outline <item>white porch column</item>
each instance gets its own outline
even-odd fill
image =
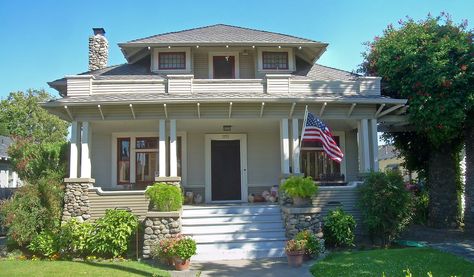
[[[159,177],[166,177],[166,120],[162,119],[163,120],[159,120]]]
[[[18,188],[18,176],[17,172],[13,171],[12,172],[12,187],[16,188],[17,186]]]
[[[370,119],[369,122],[370,127],[371,147],[371,166],[373,171],[375,172],[379,171],[378,152],[378,145],[377,124],[377,119]]]
[[[358,123],[358,134],[359,166],[360,172],[369,172],[370,170],[369,140],[368,129],[368,120],[366,119],[361,119]]]
[[[169,152],[170,158],[170,176],[175,177],[178,175],[177,160],[177,148],[176,127],[176,121],[177,120],[174,119],[170,120],[170,148]]]
[[[288,120],[289,119],[285,118],[280,120],[280,134],[281,156],[281,172],[283,175],[291,173],[290,172],[290,154],[289,139],[289,135]]]
[[[81,147],[81,167],[80,177],[83,178],[91,178],[91,164],[90,153],[91,133],[92,129],[91,131],[90,123],[88,122],[82,122],[82,126]]]
[[[292,121],[292,173],[295,174],[299,174],[300,172],[300,159],[299,130],[298,118],[293,118]]]
[[[78,122],[77,121],[73,121],[71,125],[71,136],[70,149],[69,174],[69,178],[77,178],[78,176],[78,145],[80,142],[80,127]]]

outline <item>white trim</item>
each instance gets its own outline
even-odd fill
[[[297,118],[293,118],[292,121],[292,172],[293,174],[297,174],[301,173],[300,170],[300,155],[299,134],[299,121]]]
[[[377,119],[370,119],[369,121],[370,131],[369,135],[371,139],[371,155],[372,153],[371,159],[372,169],[375,173],[379,171],[378,150],[378,145],[377,124]]]
[[[170,120],[170,145],[169,150],[170,154],[169,158],[170,168],[170,176],[174,177],[177,176],[177,146],[176,125],[176,121],[177,120],[174,119]]]
[[[78,176],[78,163],[79,159],[78,152],[79,154],[80,134],[80,129],[79,122],[75,121],[74,120],[71,124],[71,130],[70,151],[70,161],[69,166],[70,164],[69,173],[69,178],[77,178]]]
[[[165,74],[170,73],[168,74],[179,73],[191,73],[192,71],[191,65],[192,67],[191,48],[189,47],[173,47],[171,48],[154,48],[153,51],[151,67],[151,71],[156,73]],[[161,70],[159,68],[159,60],[158,62],[160,52],[185,52],[186,57],[186,65],[185,69],[179,69],[171,70],[173,69]]]
[[[359,151],[359,155],[360,171],[363,172],[369,172],[370,170],[369,140],[368,123],[368,119],[361,119],[358,123],[358,129],[359,145],[358,143]]]
[[[91,146],[91,135],[92,131],[91,124],[88,122],[82,122],[82,126],[81,147],[81,164],[80,169],[81,167],[80,174],[81,178],[91,178],[91,150],[90,152]]]
[[[162,119],[160,120],[159,121],[159,151],[158,149],[159,157],[159,177],[166,177],[167,173],[166,168],[166,148],[167,150],[166,143],[167,139],[166,130],[166,120]]]
[[[289,119],[285,118],[280,120],[280,150],[281,158],[280,156],[281,162],[281,173],[282,175],[289,174],[290,172],[290,156],[289,135],[288,120]]]
[[[290,73],[295,71],[295,57],[294,53],[293,48],[288,48],[262,47],[258,47],[257,50],[257,71],[261,73]],[[288,54],[288,69],[277,70],[263,69],[263,59],[262,52],[287,52]]]
[[[136,149],[135,147],[136,137],[159,137],[159,131],[155,132],[116,132],[112,133],[111,140],[111,147],[112,145],[111,154],[111,186],[116,188],[117,184],[117,138],[130,138],[130,183],[135,183],[135,170],[136,165],[135,161],[136,157]],[[177,137],[181,137],[181,167],[181,182],[184,187],[187,183],[187,136],[186,132],[177,132]]]
[[[205,137],[205,199],[206,203],[231,202],[248,202],[248,192],[247,169],[247,134],[206,134]],[[211,173],[211,140],[240,140],[240,147],[241,169],[241,200],[233,201],[212,201],[211,192],[212,194],[211,184],[212,180]]]
[[[234,56],[234,72],[235,74],[234,79],[239,79],[240,77],[240,69],[239,56],[239,52],[237,51],[230,51],[220,52],[217,51],[213,52],[209,52],[208,55],[208,62],[209,68],[208,75],[210,79],[214,79],[214,73],[213,75],[214,70],[213,65],[213,57],[216,56]]]

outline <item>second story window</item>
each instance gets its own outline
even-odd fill
[[[159,55],[159,62],[158,62],[160,71],[161,70],[179,70],[186,69],[186,53],[184,52],[160,52]]]
[[[266,70],[286,70],[289,68],[288,63],[288,52],[262,52],[262,59],[263,69]]]

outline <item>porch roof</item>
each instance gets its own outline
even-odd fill
[[[129,93],[101,94],[84,96],[66,97],[50,101],[43,104],[44,107],[54,107],[67,105],[76,106],[103,104],[155,104],[178,103],[225,103],[230,101],[234,102],[251,103],[259,102],[300,103],[322,103],[326,102],[372,104],[385,104],[406,105],[407,99],[397,99],[381,96],[346,95],[333,93],[329,94],[297,95],[293,95],[289,96],[288,93],[257,94],[253,94],[246,92],[231,92],[227,93],[209,92],[207,93],[181,94],[155,93]]]

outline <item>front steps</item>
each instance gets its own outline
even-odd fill
[[[228,205],[217,205],[185,206],[183,210],[182,219],[182,233],[193,237],[197,243],[197,255],[192,258],[192,260],[201,261],[224,260],[247,259],[278,257],[284,257],[285,232],[281,216],[280,206],[276,205],[256,204],[230,204]]]

